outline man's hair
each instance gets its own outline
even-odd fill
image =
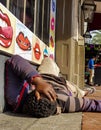
[[[26,98],[25,103],[24,103],[22,112],[25,114],[27,114],[31,116],[33,116],[39,118],[43,117],[47,117],[56,113],[57,105],[56,101],[53,101],[53,102],[46,98],[42,97],[41,99],[37,100],[35,96],[35,91],[32,91],[31,94],[30,92]]]

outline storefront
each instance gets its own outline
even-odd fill
[[[56,17],[55,19],[56,11],[56,0],[6,0],[5,2],[2,0],[0,1],[1,7],[0,6],[1,13],[1,17],[0,15],[1,20],[0,25],[2,28],[3,31],[5,25],[3,25],[4,21],[6,24],[8,23],[7,28],[11,29],[12,38],[9,46],[4,46],[2,41],[1,46],[1,50],[6,51],[9,53],[16,54],[14,53],[19,54],[24,56],[26,54],[27,59],[32,60],[33,54],[32,54],[35,50],[35,62],[36,62],[40,63],[44,57],[44,55],[46,55],[54,59],[55,57],[55,25]],[[20,47],[17,45],[17,41],[20,37],[22,41],[23,39],[23,48],[20,48],[21,47],[21,43],[20,42]],[[8,19],[9,23],[2,17],[4,17],[5,14],[7,19]],[[26,42],[26,46],[27,46],[25,49],[24,42]],[[5,7],[2,6],[4,5]]]
[[[100,61],[100,57],[101,53],[100,55],[101,45],[99,44],[96,45],[92,44],[86,44],[85,47],[85,65],[87,65],[89,59],[93,56],[97,56],[97,60],[96,63],[99,63]]]

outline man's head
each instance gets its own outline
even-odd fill
[[[94,60],[97,58],[95,57],[97,56],[93,55],[90,57]]]
[[[56,102],[52,102],[46,98],[44,97],[40,98],[42,99],[37,100],[35,96],[35,91],[32,91],[26,98],[23,108],[23,113],[28,114],[35,117],[39,118],[43,117],[47,117],[51,115],[55,114],[57,107],[57,103]]]

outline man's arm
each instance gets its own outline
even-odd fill
[[[20,56],[19,55],[15,55],[13,56],[8,60],[7,60],[6,64],[10,66],[16,75],[17,75],[24,80],[27,80],[30,84],[34,84],[35,86],[35,88],[37,92],[36,97],[37,95],[37,99],[41,98],[40,97],[40,94],[43,94],[51,100],[56,100],[56,94],[52,86],[42,79],[42,78],[30,63],[26,60]]]
[[[14,55],[8,60],[7,60],[6,64],[10,66],[14,73],[20,77],[21,78],[30,82],[32,77],[35,77],[40,76],[36,70],[34,68],[27,60],[22,57],[18,55]]]

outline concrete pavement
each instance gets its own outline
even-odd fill
[[[15,114],[9,113],[1,113],[0,116],[0,130],[81,130],[82,113],[73,113],[63,114],[47,117],[49,118],[41,118],[39,119],[30,117],[26,117],[22,115]]]

